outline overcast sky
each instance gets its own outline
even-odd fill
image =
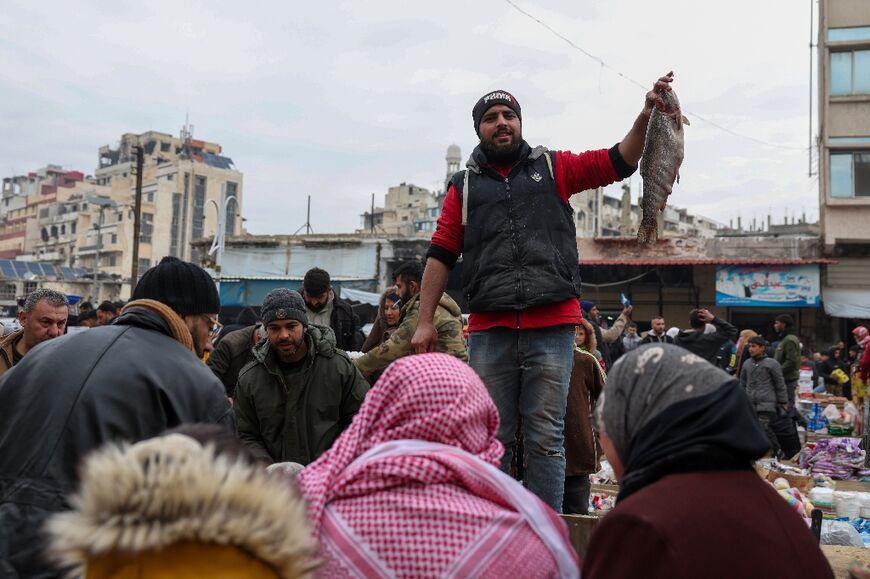
[[[675,70],[675,88],[692,126],[687,128],[685,162],[669,203],[726,223],[737,216],[762,219],[770,210],[780,223],[785,212],[817,218],[819,180],[808,176],[810,2],[789,0],[737,0],[709,5],[687,0],[559,0],[517,0],[517,5],[607,64],[602,66],[502,0],[420,2],[367,0],[346,2],[122,1],[96,3],[4,0],[0,10],[0,175],[22,174],[51,162],[92,174],[100,145],[116,144],[122,133],[155,130],[177,135],[188,113],[195,137],[220,143],[244,175],[246,226],[251,233],[291,233],[305,222],[306,195],[312,195],[312,225],[316,233],[349,232],[357,228],[374,192],[379,205],[388,187],[404,181],[435,190],[444,184],[446,146],[458,143],[466,159],[476,142],[469,111],[483,92],[499,87],[511,91],[523,106],[523,135],[531,144],[578,151],[611,146],[623,137],[642,107],[645,91],[616,73],[650,86],[659,75]],[[637,174],[631,182],[634,198],[641,192]],[[727,133],[694,114],[742,135]],[[607,191],[619,195],[617,184]]]

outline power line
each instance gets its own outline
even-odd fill
[[[535,22],[579,52],[598,63],[602,69],[607,69],[622,78],[646,91],[650,90],[648,86],[641,83],[609,65],[601,58],[587,51],[543,21],[521,8],[512,0],[503,0],[517,11]],[[809,147],[799,147],[776,144],[731,130],[700,115],[684,110],[683,112],[723,131],[738,137],[753,141],[759,144],[779,149],[807,151]]]

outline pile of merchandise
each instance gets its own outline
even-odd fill
[[[773,486],[784,500],[805,519],[809,519],[811,513],[815,505],[810,500],[805,500],[799,489],[791,487],[788,481],[784,478],[777,478],[772,484]]]
[[[589,498],[589,514],[599,516],[603,515],[610,511],[615,505],[619,487],[613,469],[606,459],[601,459],[601,469],[588,477],[592,486]]]
[[[824,415],[822,411],[822,407],[820,403],[816,402],[812,404],[812,406],[809,417],[807,419],[807,423],[806,430],[812,432],[821,432],[826,433],[829,425],[829,421]]]
[[[826,399],[811,398],[799,400],[800,411],[807,419],[806,431],[822,434],[830,434],[834,436],[851,436],[854,426],[859,414],[857,407],[852,403],[844,399],[830,397]]]
[[[870,519],[866,519],[860,517],[849,521],[859,534],[860,535],[865,548],[870,548]]]
[[[602,515],[612,510],[615,505],[616,497],[611,494],[591,492],[590,497],[589,514]]]
[[[859,439],[843,437],[818,440],[813,446],[809,444],[800,454],[800,464],[802,468],[811,470],[812,474],[822,474],[836,480],[870,480],[870,469],[864,469],[864,458],[865,452],[858,447]]]

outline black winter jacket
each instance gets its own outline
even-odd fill
[[[240,372],[245,365],[254,360],[253,350],[253,335],[257,330],[258,326],[252,325],[247,327],[233,331],[223,337],[210,354],[207,365],[222,382],[228,397],[233,397]]]
[[[43,543],[41,528],[48,515],[67,508],[66,497],[76,488],[78,463],[89,452],[109,441],[141,441],[183,423],[220,423],[235,431],[235,420],[220,380],[193,354],[174,339],[164,319],[149,310],[134,308],[109,325],[47,341],[30,350],[23,360],[0,379],[0,577],[51,577],[59,575],[42,559]]]
[[[702,331],[687,330],[679,332],[675,338],[674,343],[688,350],[715,365],[720,350],[724,344],[737,339],[738,331],[736,327],[719,318],[714,318],[711,323],[717,328],[715,333],[706,334]]]
[[[359,317],[354,313],[350,304],[335,295],[333,303],[333,310],[330,319],[330,325],[335,335],[337,348],[347,351],[360,351],[365,338],[362,332]]]
[[[485,155],[479,146],[473,151],[466,170],[455,174],[451,181],[467,207],[468,221],[464,230],[462,284],[470,312],[484,312],[506,310],[521,310],[534,306],[556,303],[580,296],[580,280],[573,211],[560,197],[554,175],[554,161],[550,153],[543,147],[532,148],[523,140],[517,161],[506,179],[489,166]],[[467,181],[469,191],[464,190]]]

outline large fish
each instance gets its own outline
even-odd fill
[[[684,138],[683,125],[689,125],[688,119],[682,114],[678,98],[674,91],[661,90],[660,94],[665,104],[665,110],[661,111],[654,107],[649,120],[640,166],[640,173],[643,180],[643,194],[641,204],[642,218],[638,231],[638,242],[643,243],[652,243],[658,240],[657,217],[659,212],[663,211],[675,181],[679,183],[679,171],[684,155]]]

